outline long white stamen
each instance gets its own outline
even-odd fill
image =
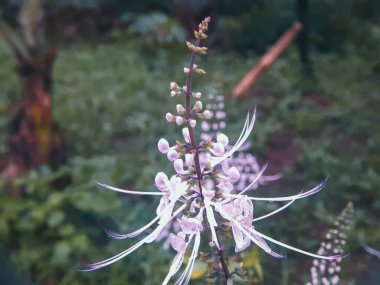
[[[283,210],[288,207],[297,200],[295,199],[293,200],[292,200],[283,206],[274,211],[271,212],[267,214],[260,217],[256,218],[252,220],[254,222],[264,219],[277,213]]]
[[[325,181],[318,185],[312,189],[308,190],[307,192],[303,192],[300,194],[290,196],[282,197],[265,198],[257,197],[246,197],[251,200],[262,201],[287,201],[300,199],[314,194],[322,190],[325,184],[326,184],[326,179]],[[241,199],[245,197],[238,194],[224,194],[224,196],[231,198],[236,198]]]
[[[154,195],[161,196],[165,194],[162,192],[150,192],[138,191],[126,190],[118,188],[102,183],[95,181],[96,183],[102,187],[106,188],[113,191],[129,194],[138,195]]]
[[[188,284],[189,280],[190,280],[194,264],[196,257],[198,253],[200,242],[200,233],[197,233],[195,237],[195,240],[192,252],[187,265],[184,271],[176,282],[175,285]],[[183,283],[185,279],[186,277],[186,279],[185,283]]]
[[[183,262],[184,257],[184,253],[177,253],[176,257],[173,260],[171,266],[167,275],[165,279],[162,284],[162,285],[166,285],[170,280],[172,276],[173,277],[179,269]],[[186,244],[186,249],[192,240],[194,236],[195,235],[190,235],[189,240]]]
[[[105,227],[103,227],[106,233],[113,238],[117,239],[121,239],[132,238],[137,236],[143,232],[148,228],[151,226],[163,216],[164,216],[170,209],[171,211],[176,201],[172,201],[165,207],[163,211],[152,220],[146,225],[139,229],[130,233],[126,234],[120,234],[116,233]]]
[[[250,114],[248,114],[242,131],[238,139],[233,147],[221,157],[215,158],[211,161],[212,167],[214,167],[230,156],[242,146],[249,136],[252,131],[256,117],[256,111],[254,111],[252,118],[250,118]]]
[[[166,285],[170,280],[173,275],[178,271],[183,262],[184,258],[184,254],[182,253],[177,253],[177,254],[173,260],[168,273],[163,282],[162,285]]]
[[[184,285],[187,285],[189,282],[190,281],[194,266],[196,258],[198,254],[200,243],[200,238],[201,236],[199,232],[196,236],[195,243],[194,245],[195,249],[194,251],[195,253],[192,259],[191,266],[185,282]]]
[[[262,177],[262,181],[267,182],[275,181],[281,178],[282,178],[282,174],[276,174],[274,175],[266,175]]]
[[[262,168],[260,172],[257,175],[253,181],[244,189],[240,192],[239,191],[239,195],[245,194],[244,193],[252,188],[258,181],[262,176],[268,165],[268,163],[266,163]]]
[[[250,119],[250,114],[248,114],[242,131],[241,134],[235,144],[224,156],[220,158],[220,160],[224,160],[226,158],[230,156],[243,145],[244,141],[245,142],[252,131],[254,124],[256,116],[256,112],[255,111],[251,120]]]
[[[278,241],[257,231],[253,229],[250,230],[252,231],[263,238],[269,241],[279,245],[286,248],[296,251],[303,254],[308,255],[313,257],[322,259],[331,260],[339,259],[343,257],[342,255],[324,256],[316,254],[311,253],[294,247]]]
[[[96,263],[90,264],[87,265],[88,269],[78,270],[81,271],[91,271],[104,267],[113,263],[125,257],[133,252],[140,247],[145,243],[149,242],[149,241],[160,233],[165,226],[167,224],[161,224],[150,234],[146,237],[137,243],[133,246],[122,252],[112,257]],[[168,219],[167,223],[171,220],[186,208],[186,205],[182,205],[172,216],[170,219]]]

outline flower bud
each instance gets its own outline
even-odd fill
[[[186,40],[186,44],[189,50],[192,51],[196,48],[195,47],[191,42],[187,41]]]
[[[203,106],[202,102],[200,101],[196,101],[196,103],[194,105],[194,109],[196,112],[200,112],[202,110]]]
[[[187,127],[182,129],[182,133],[186,142],[189,143],[190,143],[190,136],[188,128]]]
[[[206,74],[206,71],[202,69],[195,69],[195,72],[198,74],[202,74],[200,75]]]
[[[227,146],[229,142],[229,139],[225,134],[221,133],[217,135],[217,142],[219,142],[223,144],[223,146]]]
[[[184,69],[184,73],[187,74],[190,72],[190,69],[185,67]]]
[[[169,89],[170,87],[170,89],[175,91],[176,90],[179,88],[178,84],[175,82],[171,82],[170,85]]]
[[[166,120],[169,122],[173,122],[174,118],[174,117],[171,113],[167,113],[166,116]]]
[[[174,161],[179,158],[179,155],[177,151],[172,148],[170,148],[167,153],[167,157],[170,161]]]
[[[187,91],[187,86],[183,86],[182,89],[186,94]]]
[[[200,93],[202,92],[195,92],[197,93],[193,93],[193,97],[197,99],[200,99],[202,94]]]
[[[235,182],[239,180],[240,178],[240,174],[237,168],[235,167],[231,167],[228,171],[228,176],[231,180],[231,182]]]
[[[158,141],[158,148],[160,152],[165,154],[166,153],[168,152],[170,147],[168,141],[166,139],[162,138]]]
[[[222,156],[224,154],[225,150],[224,145],[222,143],[218,142],[216,143],[214,143],[212,148],[213,150],[213,154],[216,156]]]
[[[191,119],[189,123],[192,128],[195,128],[196,126],[196,120],[192,119],[192,121]]]
[[[178,174],[182,174],[184,171],[183,164],[183,160],[181,159],[176,159],[174,162],[174,166],[175,170]]]
[[[171,91],[170,94],[173,98],[174,97],[177,95],[177,92],[175,91]]]
[[[155,183],[159,188],[163,188],[167,186],[166,185],[165,181],[168,181],[168,178],[166,174],[162,172],[158,172],[155,177]]]
[[[175,120],[177,125],[179,126],[180,125],[183,123],[183,117],[181,116],[176,116]]]
[[[176,107],[176,111],[177,109],[178,114],[182,115],[183,114],[187,111],[185,109],[181,104],[177,104]]]

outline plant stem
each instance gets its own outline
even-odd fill
[[[219,257],[226,280],[232,275],[230,273],[224,257],[224,253],[223,248],[217,249]],[[217,234],[216,233],[216,237],[217,239],[219,245],[220,243],[219,238]]]
[[[194,161],[200,194],[202,200],[203,202],[204,198],[202,191],[202,184],[201,186],[202,176],[201,169],[199,160],[198,149],[197,143],[195,138],[194,131],[190,124],[190,121],[192,117],[191,110],[191,100],[192,92],[191,87],[193,71],[193,67],[195,62],[196,54],[195,50],[193,50],[189,66],[189,71],[187,74],[186,87],[185,98],[186,96],[185,104],[186,116],[185,114],[186,123],[189,133],[192,149],[195,152]],[[199,47],[200,41],[198,38],[195,43],[195,47]]]
[[[201,183],[202,179],[202,174],[200,164],[197,144],[193,129],[190,124],[190,121],[192,117],[191,107],[191,103],[192,89],[191,91],[192,83],[192,78],[194,65],[197,53],[193,50],[189,66],[189,71],[187,74],[186,87],[185,98],[186,96],[185,103],[185,107],[186,113],[185,115],[186,123],[189,133],[192,149],[195,152],[194,161],[197,178],[200,194],[202,200],[203,202],[204,198],[202,191],[202,187]],[[230,277],[230,273],[224,257],[224,253],[222,248],[218,248],[218,253],[222,267],[226,280]],[[197,39],[194,45],[195,48],[199,47],[200,39]],[[216,235],[219,244],[220,244],[218,236]]]

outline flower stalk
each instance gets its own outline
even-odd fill
[[[332,260],[341,258],[341,255],[326,256],[305,251],[278,241],[256,230],[253,223],[276,214],[285,209],[297,200],[317,193],[322,190],[325,182],[309,190],[292,196],[267,198],[261,197],[250,197],[245,194],[256,188],[260,181],[264,181],[263,176],[266,166],[259,168],[254,177],[250,176],[249,183],[244,183],[244,188],[237,185],[242,173],[234,164],[233,156],[247,145],[246,141],[252,131],[256,117],[254,112],[248,114],[240,135],[234,145],[229,145],[229,137],[220,131],[209,139],[203,139],[198,143],[196,139],[194,129],[197,125],[197,119],[206,120],[212,118],[213,114],[210,110],[202,110],[201,92],[193,92],[192,83],[194,72],[201,75],[207,73],[195,64],[197,54],[207,54],[207,48],[200,46],[201,40],[205,39],[210,20],[208,16],[199,26],[198,30],[194,32],[196,39],[194,43],[186,42],[191,54],[189,66],[183,69],[186,76],[186,85],[181,87],[175,82],[170,83],[170,96],[184,96],[185,106],[177,103],[176,108],[177,114],[167,113],[165,117],[168,122],[186,126],[182,130],[184,142],[178,139],[172,147],[164,137],[158,141],[158,150],[162,153],[173,163],[175,174],[169,177],[164,172],[158,172],[155,178],[155,186],[158,191],[149,192],[126,190],[99,183],[99,185],[113,191],[134,195],[143,195],[160,196],[155,218],[141,228],[126,234],[120,234],[104,228],[108,235],[116,239],[128,239],[140,236],[146,231],[155,226],[147,235],[130,248],[108,259],[88,265],[83,271],[95,270],[109,265],[127,256],[142,246],[162,239],[162,235],[166,234],[168,242],[176,254],[162,284],[167,285],[183,265],[186,252],[191,252],[185,268],[174,285],[187,285],[190,281],[204,232],[211,232],[211,242],[213,263],[210,269],[209,276],[214,279],[223,278],[228,285],[233,284],[232,275],[242,276],[235,270],[230,271],[224,251],[225,246],[221,242],[221,235],[226,231],[232,231],[236,254],[245,250],[253,243],[273,257],[280,258],[284,257],[273,251],[267,243],[267,241],[298,252],[321,259]],[[276,210],[254,219],[253,201],[289,202]],[[216,118],[224,118],[223,113],[216,113]],[[278,179],[270,176],[268,181]],[[192,105],[192,97],[197,101]]]
[[[202,177],[197,144],[193,128],[190,122],[192,118],[191,104],[192,84],[192,77],[194,70],[194,66],[197,53],[196,51],[200,44],[200,40],[201,39],[197,38],[194,45],[195,48],[193,49],[189,66],[187,74],[186,84],[185,97],[185,104],[186,116],[185,114],[186,124],[188,129],[193,153],[194,153],[194,160],[196,173],[198,182],[199,193],[203,202],[204,198],[202,191],[202,184],[201,186]]]
[[[192,118],[191,103],[192,85],[192,81],[194,69],[195,62],[197,53],[201,40],[200,38],[196,38],[192,52],[189,66],[186,73],[187,75],[186,81],[185,100],[185,107],[186,113],[185,117],[188,130],[189,130],[189,134],[193,153],[194,153],[194,160],[195,168],[199,190],[200,197],[203,203],[204,199],[202,189],[202,180],[203,180],[199,158],[198,148],[193,126],[191,126],[190,122]],[[224,257],[224,253],[222,248],[218,248],[217,250],[222,268],[226,279],[227,280],[230,276],[229,270],[226,261]],[[220,243],[219,238],[216,232],[216,237],[219,245]],[[209,17],[204,20],[209,22],[210,18]],[[200,74],[204,74],[203,68]]]

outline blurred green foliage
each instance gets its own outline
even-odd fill
[[[182,68],[187,62],[184,45],[180,44],[146,40],[145,30],[137,28],[139,24],[158,20],[153,17],[134,22],[136,26],[126,34],[115,31],[107,42],[75,41],[60,50],[54,70],[54,116],[64,130],[72,157],[69,165],[53,172],[44,166],[15,181],[15,186],[22,188],[22,196],[13,197],[8,194],[9,185],[0,183],[0,244],[17,273],[35,284],[160,284],[173,254],[156,244],[146,246],[127,258],[106,269],[89,273],[75,272],[76,268],[85,263],[104,259],[130,246],[133,241],[109,241],[97,221],[124,232],[137,228],[153,217],[157,200],[121,196],[96,187],[95,181],[142,190],[152,190],[156,171],[173,172],[170,164],[156,149],[157,140],[164,135],[172,141],[178,136],[178,129],[166,124],[163,114],[174,110],[176,101],[168,97],[169,81],[183,82]],[[351,1],[347,9],[332,8],[326,17],[318,16],[318,9],[313,11],[320,24],[337,42],[331,41],[323,34],[315,33],[314,43],[324,50],[341,50],[339,54],[312,54],[316,78],[304,77],[295,49],[288,50],[262,77],[252,90],[251,98],[241,102],[227,99],[228,128],[226,132],[234,139],[239,134],[248,106],[257,105],[258,119],[252,136],[253,152],[263,161],[272,156],[275,148],[283,157],[293,159],[294,163],[270,162],[276,167],[284,167],[284,180],[263,187],[266,196],[293,193],[303,187],[313,186],[327,176],[331,177],[325,190],[313,198],[295,203],[292,208],[265,223],[257,223],[257,228],[279,240],[311,250],[315,249],[330,224],[349,200],[354,202],[357,214],[356,228],[348,246],[354,257],[343,264],[345,284],[353,284],[359,273],[360,265],[349,263],[356,261],[365,266],[369,259],[360,249],[356,237],[363,234],[370,245],[380,241],[379,220],[380,204],[377,198],[380,184],[379,135],[379,84],[380,62],[375,47],[380,45],[379,25],[363,21],[372,11],[356,9],[358,1]],[[276,38],[293,18],[290,1],[273,1],[258,11],[258,1],[252,1],[236,21],[238,12],[229,1],[219,1],[220,15],[212,41],[220,47],[244,49],[250,47],[261,51]],[[210,55],[198,63],[208,71],[205,78],[195,78],[194,87],[205,94],[216,81],[227,98],[234,86],[259,60],[258,54],[248,53],[244,56],[212,50]],[[278,261],[261,254],[265,284],[299,284],[306,280],[311,259],[290,252],[287,261]],[[1,46],[0,53],[0,129],[0,155],[6,154],[6,125],[11,105],[20,101],[19,88],[10,57]],[[54,179],[70,176],[71,182],[64,190],[53,190]],[[276,206],[256,203],[256,214],[268,211]],[[325,1],[311,1],[313,5],[327,5]],[[345,17],[355,9],[355,18]],[[328,17],[343,21],[340,26]],[[329,5],[339,5],[338,1],[328,1]],[[296,151],[287,153],[290,144]],[[204,284],[202,279],[191,284]],[[229,11],[230,15],[223,15],[222,11]],[[132,1],[136,6],[145,4]],[[344,32],[337,27],[350,29]]]

